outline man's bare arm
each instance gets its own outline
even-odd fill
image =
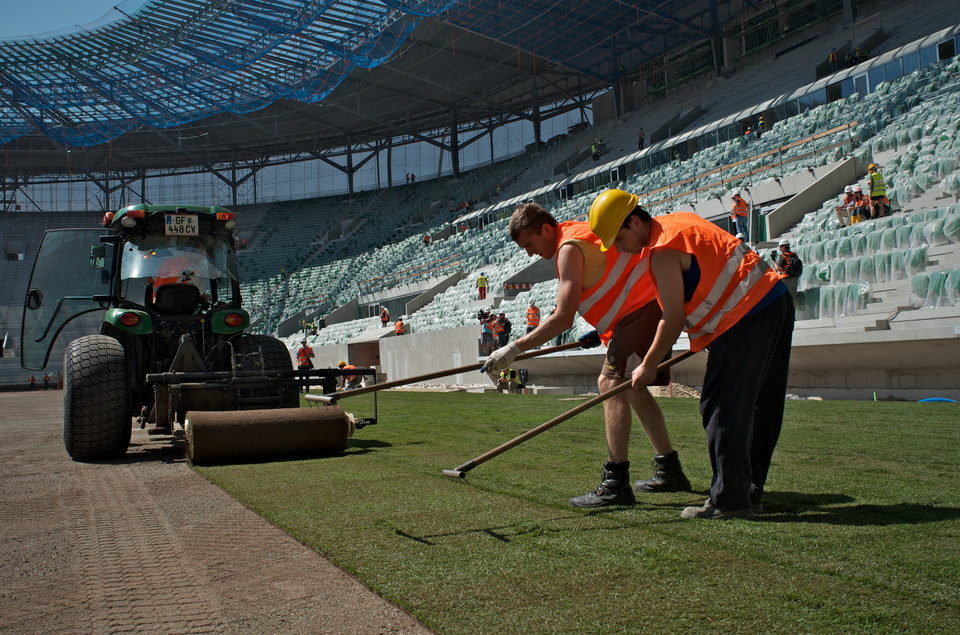
[[[568,243],[560,247],[557,254],[557,264],[559,276],[559,286],[556,301],[556,311],[544,318],[536,329],[516,340],[516,344],[523,351],[531,349],[549,341],[573,326],[582,291],[584,260],[583,254],[577,246]]]

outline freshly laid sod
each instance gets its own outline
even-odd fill
[[[765,497],[765,514],[752,521],[685,521],[679,510],[706,499],[711,474],[696,399],[664,399],[659,402],[696,493],[639,495],[636,507],[585,511],[567,507],[567,499],[596,487],[606,454],[599,406],[473,469],[462,482],[441,476],[441,470],[454,468],[578,404],[554,396],[392,392],[379,394],[379,424],[359,430],[342,456],[310,460],[196,468],[226,491],[442,633],[646,633],[687,631],[825,633],[876,632],[957,632],[960,612],[960,407],[949,403],[789,402]],[[652,449],[636,423],[631,450],[633,480],[650,477]],[[372,396],[343,399],[342,407],[363,417],[371,414]]]

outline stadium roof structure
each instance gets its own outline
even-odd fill
[[[37,175],[136,173],[197,167],[216,171],[226,166],[267,164],[268,157],[317,158],[348,171],[388,143],[430,142],[456,154],[450,131],[477,132],[467,143],[509,120],[526,119],[536,122],[559,111],[581,108],[583,99],[611,86],[622,72],[681,46],[719,36],[718,0],[606,1],[572,0],[127,0],[96,22],[73,30],[0,42],[0,177],[21,182]],[[724,7],[726,22],[742,15],[749,3],[727,0]]]

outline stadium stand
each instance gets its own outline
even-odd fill
[[[797,387],[815,392],[829,387],[838,396],[863,396],[867,380],[818,380],[813,376],[859,345],[885,346],[891,354],[913,345],[917,355],[951,337],[960,318],[960,175],[958,168],[960,113],[960,59],[938,59],[944,41],[956,52],[960,26],[928,34],[923,10],[914,20],[904,20],[871,60],[810,82],[811,68],[798,63],[815,48],[799,45],[778,59],[757,61],[734,75],[741,90],[731,91],[730,78],[713,78],[696,87],[676,88],[678,100],[661,101],[569,135],[507,161],[463,173],[462,178],[423,178],[415,184],[345,196],[238,207],[244,293],[258,329],[298,338],[296,326],[303,317],[324,318],[327,326],[311,339],[323,364],[333,365],[355,341],[379,340],[383,371],[392,378],[420,372],[417,363],[396,364],[424,340],[392,337],[373,315],[373,307],[388,302],[394,315],[403,314],[413,335],[445,331],[456,335],[454,360],[476,358],[477,310],[489,307],[505,312],[518,330],[530,299],[547,312],[557,289],[549,268],[539,267],[507,237],[507,218],[516,202],[538,199],[560,220],[583,219],[597,190],[619,186],[642,194],[644,204],[656,213],[691,208],[723,226],[731,187],[755,191],[756,248],[764,253],[779,236],[788,236],[806,265],[799,286],[795,364]],[[837,192],[825,192],[823,175],[849,166],[848,183],[858,182],[868,162],[880,164],[895,214],[840,229],[833,211]],[[916,387],[889,383],[890,394],[913,396],[917,390],[941,389],[957,395],[956,373],[937,376],[941,368],[935,364]],[[818,199],[789,221],[771,219],[813,181]],[[857,26],[864,34],[903,18],[908,7],[870,16]],[[595,164],[583,150],[596,138],[604,138],[609,151]],[[742,132],[764,112],[773,124],[761,137]],[[483,270],[492,281],[486,302],[476,300],[475,279]],[[538,381],[568,383],[573,372],[541,370]],[[851,35],[839,30],[815,42],[816,51]],[[11,241],[35,242],[40,226],[9,235]],[[641,123],[648,131],[649,146],[637,152],[635,131]],[[20,302],[8,297],[1,316],[8,325]],[[696,100],[683,90],[698,92],[713,88],[718,96]],[[466,213],[454,205],[461,200],[481,201]],[[696,368],[678,373],[696,383]],[[817,344],[834,344],[835,352],[826,355]],[[778,195],[759,193],[775,183]],[[579,318],[572,332],[587,330]]]

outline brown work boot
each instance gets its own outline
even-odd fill
[[[654,457],[655,473],[651,479],[636,482],[634,486],[637,492],[641,493],[660,492],[687,492],[692,491],[691,484],[683,471],[676,450],[668,455],[658,455]]]

